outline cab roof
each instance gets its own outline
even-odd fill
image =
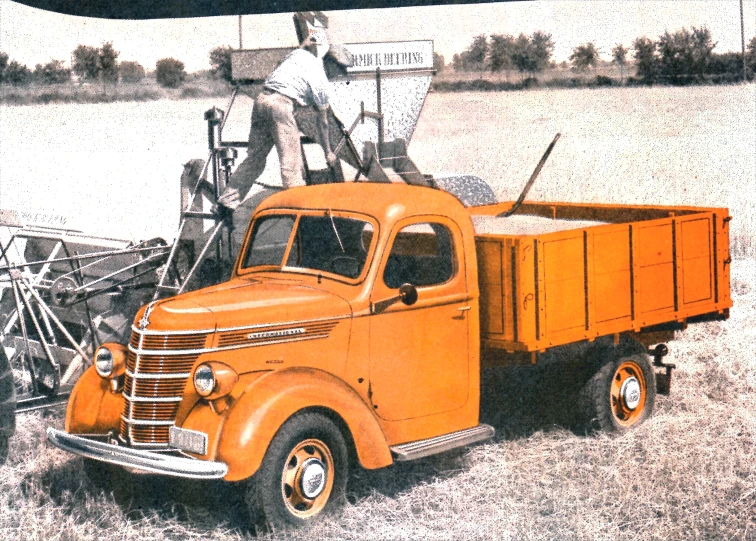
[[[350,182],[301,187],[284,190],[267,198],[257,207],[257,211],[273,208],[314,209],[352,211],[372,216],[385,224],[392,223],[407,217],[419,215],[437,215],[446,216],[458,223],[468,222],[470,218],[463,204],[453,196],[441,190],[398,183]]]

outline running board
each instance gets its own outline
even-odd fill
[[[405,461],[414,460],[468,445],[492,438],[495,432],[494,428],[486,424],[482,424],[475,427],[447,434],[424,440],[417,441],[391,447],[390,449],[394,456],[396,461]]]

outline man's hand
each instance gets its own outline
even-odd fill
[[[219,220],[224,222],[229,228],[233,228],[233,222],[232,218],[235,210],[241,203],[239,192],[236,189],[227,187],[223,194],[218,198],[217,202],[212,208],[211,212],[216,215]]]
[[[241,204],[240,195],[237,189],[227,187],[226,189],[217,200],[218,206],[222,206],[227,208],[233,211]]]
[[[234,210],[219,203],[213,206],[213,212],[217,217],[217,219],[223,222],[228,228],[233,228],[233,216]]]

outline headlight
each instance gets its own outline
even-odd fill
[[[98,374],[103,378],[108,378],[113,373],[114,363],[113,353],[107,347],[99,347],[95,356],[95,368]]]
[[[193,381],[196,392],[201,396],[209,401],[213,401],[226,396],[232,391],[238,380],[238,374],[230,367],[222,362],[214,361],[209,361],[201,363],[195,370]]]
[[[194,379],[194,385],[197,392],[200,396],[206,397],[213,393],[215,386],[215,376],[211,367],[207,364],[202,364],[195,370]]]

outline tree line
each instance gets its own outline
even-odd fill
[[[78,45],[71,54],[71,68],[67,67],[64,61],[54,59],[45,64],[37,64],[33,70],[15,60],[11,60],[8,55],[0,50],[0,83],[6,83],[15,86],[25,86],[32,83],[43,84],[56,84],[65,83],[75,80],[79,82],[110,84],[125,83],[137,83],[146,77],[146,69],[137,61],[117,61],[120,54],[113,46],[112,42],[104,42],[101,47]],[[160,85],[169,88],[178,88],[187,78],[184,63],[171,57],[157,60],[155,68],[155,78]]]
[[[617,67],[623,80],[632,60],[638,79],[644,83],[667,82],[680,84],[710,80],[717,82],[743,80],[743,57],[741,53],[714,53],[716,45],[708,28],[704,27],[691,27],[672,32],[666,31],[656,41],[642,36],[634,40],[631,49],[617,43],[611,50],[611,63]],[[523,77],[534,77],[545,69],[557,67],[551,58],[555,45],[550,34],[538,31],[531,35],[521,34],[516,37],[509,34],[476,35],[465,51],[454,55],[451,64],[452,70],[459,72],[504,72],[508,79],[510,71],[515,70]],[[600,51],[592,41],[574,47],[569,59],[573,71],[585,72],[598,66],[601,61]],[[749,41],[746,56],[747,78],[751,81],[756,70],[756,36]],[[441,70],[445,66],[441,56]]]
[[[630,49],[618,43],[611,50],[611,63],[617,67],[624,82],[628,68],[634,66],[637,80],[644,83],[670,82],[677,84],[706,81],[723,82],[743,80],[743,58],[741,53],[714,53],[715,44],[708,27],[693,28],[664,33],[655,40],[644,37],[635,38]],[[104,84],[137,83],[146,77],[145,68],[137,61],[117,61],[120,55],[111,42],[105,42],[99,47],[78,45],[71,54],[71,67],[66,67],[64,61],[54,59],[45,64],[38,64],[32,70],[0,51],[0,82],[22,87],[31,83],[46,84],[59,84],[74,80],[80,82],[98,82]],[[477,35],[463,52],[454,55],[449,65],[455,72],[482,72],[505,73],[508,80],[511,71],[516,70],[523,77],[535,78],[537,74],[556,66],[552,58],[555,45],[551,34],[536,30],[531,36],[521,33],[517,37],[507,34]],[[184,63],[171,57],[157,60],[154,74],[158,84],[168,88],[179,88],[187,78]],[[601,63],[600,51],[592,41],[574,47],[569,59],[572,69],[578,73],[594,69]],[[220,46],[209,51],[210,75],[215,78],[232,83],[231,64],[232,46]],[[749,41],[746,57],[747,77],[751,81],[756,70],[756,36]],[[448,67],[442,55],[434,52],[434,68],[438,73]]]

